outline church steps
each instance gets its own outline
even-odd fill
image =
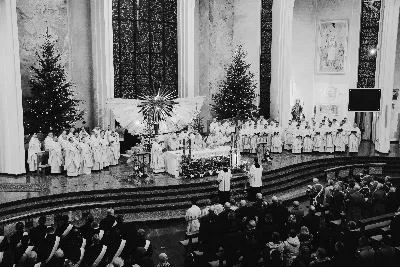
[[[34,217],[44,214],[53,214],[73,210],[86,210],[96,208],[114,208],[117,213],[144,213],[148,214],[155,213],[168,213],[169,209],[173,214],[179,214],[188,208],[190,197],[198,196],[200,203],[217,195],[217,186],[214,181],[217,177],[208,177],[202,182],[192,182],[171,186],[153,186],[90,191],[86,191],[47,196],[0,204],[0,222],[5,219],[15,221],[28,216],[34,210]],[[355,164],[386,163],[385,169],[385,175],[393,175],[400,172],[400,159],[392,157],[357,157],[353,158],[345,157],[338,157],[327,159],[321,159],[293,165],[270,171],[264,172],[262,192],[268,196],[276,195],[280,196],[288,192],[294,192],[293,197],[305,196],[305,185],[309,184],[314,177],[324,177],[326,169],[338,166],[343,166]],[[236,174],[232,180],[232,196],[244,196],[244,184],[248,177],[244,174]],[[16,216],[21,216],[17,220]]]

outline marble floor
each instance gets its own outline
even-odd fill
[[[16,176],[0,174],[0,199],[1,203],[41,196],[72,192],[125,188],[130,188],[152,186],[166,186],[191,183],[202,181],[212,180],[216,177],[207,177],[194,180],[182,178],[177,179],[166,174],[150,174],[148,178],[144,180],[131,180],[127,178],[131,172],[132,167],[123,160],[119,165],[100,172],[95,172],[89,175],[83,175],[76,177],[68,177],[64,174],[58,175],[38,175],[35,173],[29,173],[25,175]],[[274,154],[272,162],[264,166],[264,170],[271,170],[278,169],[293,164],[319,159],[341,157],[349,157],[348,153],[340,154],[334,154],[316,153],[295,155],[286,151],[281,154]],[[392,157],[399,156],[399,144],[392,144],[390,154],[382,154],[375,152],[373,143],[367,142],[362,142],[360,147],[359,154],[350,156],[375,156]],[[250,155],[243,155],[243,160],[251,160]]]

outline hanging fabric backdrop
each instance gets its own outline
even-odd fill
[[[377,65],[377,59],[376,57],[377,53],[371,55],[370,50],[378,46],[379,38],[379,28],[380,20],[381,2],[376,1],[372,4],[368,1],[363,0],[361,4],[360,42],[359,53],[358,78],[357,88],[375,88],[375,76]],[[356,122],[363,133],[363,139],[367,140],[371,140],[371,129],[366,129],[372,122],[372,113],[356,112],[356,116],[355,118]],[[368,134],[364,134],[367,130]]]
[[[261,40],[260,63],[260,114],[267,118],[271,117],[270,116],[270,95],[271,73],[271,55],[272,33],[272,10],[273,0],[262,0],[261,19]]]
[[[146,124],[143,115],[140,111],[143,100],[114,98],[109,100],[108,104],[114,115],[116,120],[120,123],[122,127],[126,129],[133,135],[138,135],[147,134],[146,129]],[[181,130],[193,122],[194,119],[199,113],[203,104],[204,96],[197,96],[199,97],[187,98],[178,98],[173,101],[177,103],[173,107],[172,115],[159,123],[159,134],[174,132]]]

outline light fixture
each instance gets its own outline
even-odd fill
[[[372,55],[376,55],[377,51],[377,49],[375,48],[373,48],[369,50],[369,54]]]

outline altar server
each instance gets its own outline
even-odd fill
[[[58,140],[60,144],[62,147],[63,149],[64,142],[67,142],[68,140],[67,131],[65,130],[64,129],[58,138]]]
[[[74,142],[73,138],[71,136],[68,140],[68,142],[65,147],[66,152],[65,161],[65,165],[64,167],[67,172],[67,176],[78,176],[79,172],[80,162],[81,162],[80,153]]]
[[[328,125],[325,129],[325,152],[329,153],[333,153],[334,151],[334,140],[333,138],[334,134],[333,130],[331,126],[332,123],[330,121]]]
[[[343,129],[342,128],[338,128],[336,131],[335,137],[334,138],[335,152],[345,152],[346,148],[346,143],[347,137],[343,131]]]
[[[103,169],[102,150],[102,145],[97,133],[98,132],[92,131],[92,136],[90,140],[90,145],[92,150],[93,156],[93,165],[92,170],[94,171],[98,171]]]
[[[294,125],[292,124],[292,120],[289,120],[288,125],[284,132],[284,149],[287,150],[291,150],[292,148],[293,139]]]
[[[302,152],[303,140],[303,132],[300,128],[300,124],[298,124],[296,128],[293,132],[293,138],[292,153],[295,154],[299,154]]]
[[[358,124],[354,124],[352,128],[350,129],[349,142],[349,152],[352,153],[356,153],[358,152],[361,136],[361,132],[357,125]]]
[[[225,204],[226,202],[230,202],[230,184],[232,176],[231,171],[227,168],[223,168],[219,173],[217,179],[218,184],[219,182],[219,192],[218,190],[219,202],[221,204]]]
[[[282,153],[282,130],[280,126],[279,127],[279,122],[276,122],[276,124],[274,128],[271,130],[273,130],[272,143],[272,147],[271,152],[278,153]]]
[[[261,165],[258,161],[258,158],[254,158],[254,163],[250,168],[248,175],[250,188],[249,189],[249,200],[254,201],[257,193],[261,193],[262,181],[262,173],[263,169]]]
[[[49,151],[52,143],[54,140],[53,136],[54,138],[54,136],[52,132],[49,132],[47,136],[44,141],[44,149],[47,151]]]
[[[91,172],[93,165],[93,154],[91,149],[89,145],[85,139],[82,139],[80,143],[79,144],[81,152],[81,166],[80,171],[84,174],[91,174]]]
[[[175,151],[179,149],[179,142],[178,142],[176,133],[172,133],[170,136],[169,143],[169,148],[167,148],[171,151]]]
[[[53,137],[53,141],[50,146],[49,149],[49,160],[48,162],[51,167],[51,172],[52,174],[56,174],[61,173],[63,158],[62,149],[57,137]]]
[[[28,155],[27,163],[29,164],[29,171],[36,171],[38,166],[37,158],[37,154],[41,151],[41,146],[40,142],[37,137],[37,135],[38,134],[34,133],[31,138],[29,142]]]
[[[305,153],[309,153],[313,151],[313,139],[312,141],[313,136],[313,132],[309,125],[307,125],[305,130],[303,132],[303,152]]]

